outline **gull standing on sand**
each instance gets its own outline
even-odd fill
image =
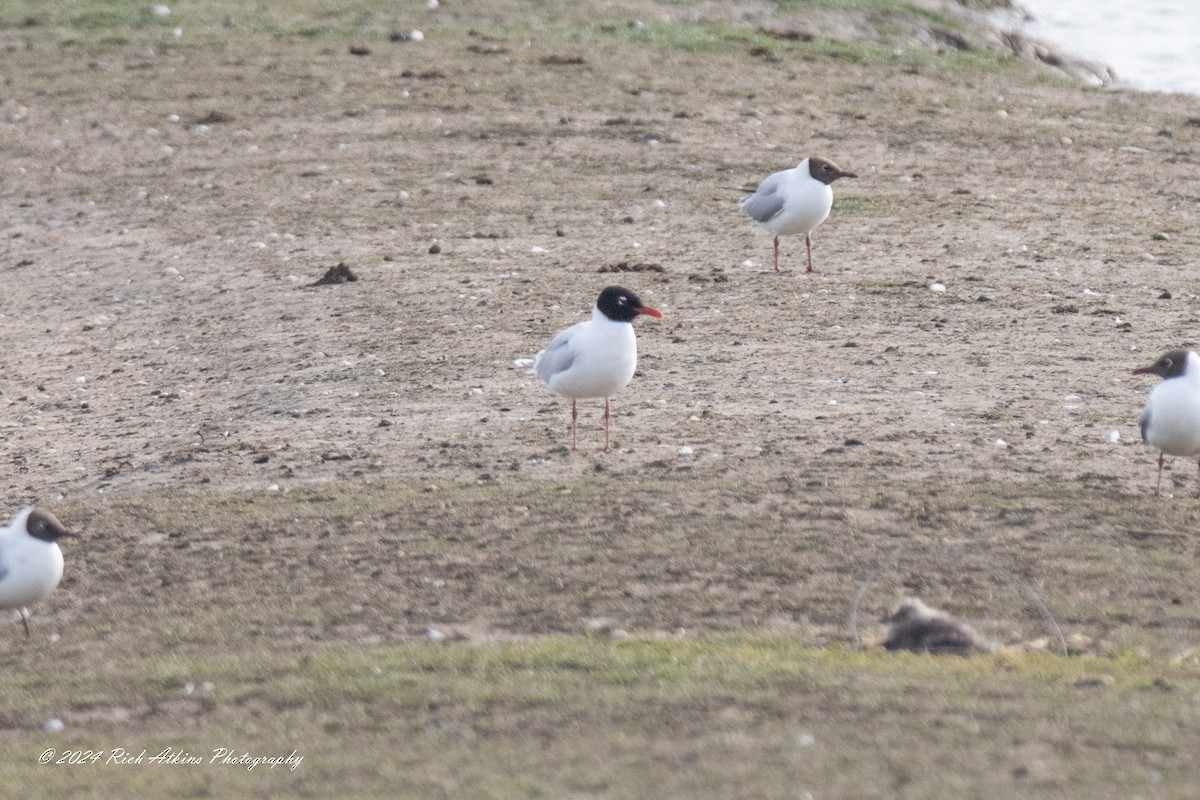
[[[591,320],[578,323],[559,332],[546,348],[536,354],[530,373],[537,373],[552,391],[572,400],[572,452],[576,452],[577,399],[604,397],[605,445],[603,451],[610,452],[609,438],[610,398],[630,382],[636,370],[637,361],[636,340],[631,322],[640,314],[662,319],[662,312],[643,304],[633,292],[618,286],[610,286],[601,291],[594,308]]]
[[[1160,451],[1158,462],[1158,476],[1154,496],[1161,497],[1161,479],[1166,454],[1200,459],[1200,357],[1196,352],[1179,349],[1167,352],[1151,365],[1134,369],[1133,374],[1155,374],[1164,380],[1152,390],[1139,421],[1143,441]],[[1200,488],[1195,496],[1200,499]]]
[[[795,168],[777,172],[767,177],[752,194],[739,200],[739,207],[756,222],[774,236],[774,269],[779,273],[779,236],[805,234],[808,259],[807,273],[815,272],[811,252],[811,232],[829,216],[832,205],[833,196],[830,184],[840,178],[858,178],[856,173],[844,171],[828,160],[813,156],[805,159]]]
[[[57,541],[63,538],[79,538],[79,534],[69,530],[49,512],[34,508],[25,508],[6,526],[0,529],[0,609],[18,611],[26,636],[30,636],[28,604],[44,599],[57,587],[62,575],[65,562]]]

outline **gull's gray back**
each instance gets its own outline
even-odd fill
[[[577,324],[562,331],[541,351],[535,355],[534,369],[541,378],[548,383],[556,375],[569,369],[574,361],[576,355],[568,345],[576,329]]]
[[[776,216],[783,210],[785,198],[782,189],[785,179],[783,172],[773,174],[764,180],[753,194],[743,198],[739,202],[739,207],[758,223],[763,223],[767,222]]]

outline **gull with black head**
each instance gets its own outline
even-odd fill
[[[30,636],[28,605],[47,598],[58,584],[62,576],[64,567],[63,555],[58,543],[63,538],[80,538],[79,534],[68,529],[51,513],[37,508],[27,507],[19,512],[9,524],[0,529],[0,609],[18,612],[26,637]]]
[[[1143,441],[1160,451],[1158,462],[1158,476],[1154,496],[1161,497],[1161,484],[1165,455],[1197,458],[1200,465],[1200,358],[1195,351],[1176,349],[1165,353],[1151,365],[1134,369],[1133,375],[1152,374],[1164,379],[1151,392],[1139,421]],[[1200,500],[1200,488],[1195,496]]]
[[[756,192],[739,200],[739,207],[757,223],[774,236],[774,270],[779,273],[779,236],[804,234],[808,259],[807,273],[817,272],[813,265],[811,249],[811,233],[829,216],[833,199],[831,184],[840,178],[858,178],[856,173],[842,170],[828,159],[812,156],[801,161],[797,167],[771,174],[757,187]]]
[[[559,332],[545,348],[536,354],[530,374],[537,373],[552,391],[572,400],[572,452],[576,452],[577,399],[604,398],[605,445],[603,451],[610,452],[609,436],[610,398],[629,383],[635,373],[637,364],[636,338],[631,324],[640,314],[662,319],[661,312],[642,303],[635,293],[622,287],[612,285],[602,290],[594,307],[591,319],[571,326]]]

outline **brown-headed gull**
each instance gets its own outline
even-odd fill
[[[1134,369],[1133,374],[1155,374],[1164,380],[1152,390],[1139,421],[1143,441],[1160,451],[1158,462],[1158,479],[1154,493],[1156,497],[1161,496],[1161,483],[1165,454],[1200,459],[1200,357],[1195,352],[1178,349],[1167,352],[1151,365]],[[1200,489],[1195,496],[1200,498]]]
[[[842,170],[829,160],[814,156],[803,159],[797,167],[771,174],[758,186],[755,192],[739,200],[739,207],[756,222],[774,236],[774,271],[779,272],[779,236],[805,234],[808,259],[807,272],[815,272],[811,252],[811,232],[829,216],[832,205],[833,196],[830,184],[840,178],[857,178],[858,174]]]
[[[37,508],[25,508],[6,526],[0,529],[0,609],[18,611],[26,636],[30,636],[28,604],[47,598],[60,581],[64,566],[63,556],[57,541],[63,538],[79,538],[79,534],[68,530],[53,514]]]
[[[884,644],[887,650],[907,650],[921,653],[967,655],[975,653],[986,653],[999,649],[999,645],[982,637],[966,623],[940,610],[932,608],[918,599],[910,598],[899,605],[890,616],[885,617],[882,621],[889,626],[887,639]]]
[[[531,372],[538,374],[552,391],[572,400],[572,452],[576,452],[577,399],[604,397],[605,452],[610,452],[609,438],[610,398],[629,383],[635,373],[637,362],[636,339],[631,322],[640,314],[662,319],[662,312],[643,304],[633,292],[618,286],[611,286],[602,290],[595,305],[591,319],[571,326],[558,333],[546,347],[535,355]]]

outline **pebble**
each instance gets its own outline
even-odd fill
[[[678,455],[688,456],[692,455],[694,452],[693,448],[689,446],[681,446],[678,450]]]
[[[929,286],[931,291],[936,292],[945,292],[946,288],[944,284],[940,283],[934,283]]]
[[[1120,434],[1117,430],[1112,430],[1108,435],[1108,442],[1115,444],[1120,441]]]
[[[153,13],[157,16],[165,17],[170,15],[170,10],[168,6],[164,4],[155,4],[152,8]]]
[[[993,444],[998,447],[1004,448],[1008,446],[1007,442],[1001,438],[997,438]]]
[[[446,634],[438,629],[431,627],[427,629],[427,635],[430,640],[436,642],[443,642],[446,638]]]
[[[52,733],[57,733],[61,732],[66,728],[62,720],[58,718],[51,718],[44,721],[42,727],[44,731]]]

